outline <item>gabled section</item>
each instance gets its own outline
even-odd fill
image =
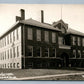
[[[68,28],[68,24],[63,21],[64,20],[60,20],[58,21],[53,23],[52,25],[56,28],[58,27],[62,32],[62,33],[66,33],[66,32]]]

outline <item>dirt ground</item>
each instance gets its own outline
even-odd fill
[[[20,78],[29,77],[41,76],[50,75],[62,74],[75,73],[79,73],[84,72],[84,71],[78,70],[65,70],[61,69],[63,70],[59,69],[26,69],[18,70],[14,69],[16,70],[8,69],[0,69],[0,74],[3,73],[3,74],[8,73],[13,73],[14,76],[16,76],[16,78]],[[58,77],[52,77],[48,78],[34,79],[35,80],[84,80],[84,77],[81,75],[76,75],[72,76],[64,76],[60,77],[62,76]]]

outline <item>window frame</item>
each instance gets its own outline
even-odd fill
[[[41,30],[39,29],[37,29],[36,32],[36,39],[37,41],[41,41]],[[39,32],[40,30],[40,33],[37,32]]]
[[[55,32],[52,32],[52,43],[56,43],[56,33]],[[53,36],[53,35],[55,35]],[[55,37],[54,36],[55,36]]]
[[[45,30],[47,31],[44,31],[44,38],[45,42],[49,42],[49,31]]]
[[[28,40],[33,40],[33,29],[32,28],[28,28],[27,31],[27,36]],[[31,32],[30,33],[30,31],[31,31]]]
[[[27,55],[29,56],[27,57],[33,57],[33,46],[29,46],[29,45],[27,46],[32,48],[32,56]],[[28,51],[28,53],[29,53],[29,52]]]

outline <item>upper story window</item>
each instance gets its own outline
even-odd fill
[[[7,37],[7,42],[9,45],[9,34]]]
[[[63,45],[63,37],[59,37],[58,39],[59,45]]]
[[[15,41],[15,31],[13,31],[13,41]]]
[[[19,35],[18,28],[16,29],[16,33],[17,41],[19,39]]]
[[[45,42],[49,42],[49,32],[47,31],[45,31]]]
[[[65,34],[65,28],[62,27],[61,29],[63,34],[64,32]]]
[[[12,33],[10,33],[10,44],[12,41]]]
[[[81,58],[81,52],[82,51],[78,50],[78,56],[76,57]]]
[[[84,46],[84,37],[82,40],[82,46]]]
[[[34,39],[33,38],[32,28],[28,28],[28,39],[30,40]]]
[[[7,51],[8,55],[8,60],[9,58],[9,50]]]
[[[16,52],[15,51],[15,47],[13,47],[13,56],[15,59]]]
[[[52,43],[56,43],[56,33],[52,32]]]
[[[73,57],[77,58],[76,57],[76,50],[73,50]]]
[[[10,58],[12,58],[12,49],[10,49]]]
[[[74,36],[73,35],[72,40],[73,45],[76,45],[76,37]]]
[[[81,41],[79,36],[78,38],[78,46],[82,45],[81,44]]]
[[[38,30],[38,28],[36,34],[37,32],[37,41],[41,41],[41,30]]]

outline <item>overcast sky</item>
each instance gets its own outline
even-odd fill
[[[52,24],[52,22],[57,21],[61,19],[61,6],[62,8],[62,18],[66,24],[67,22],[69,26],[69,27],[76,30],[83,32],[84,32],[84,5],[82,4],[74,4],[76,5],[72,4],[73,5],[69,4],[61,4],[63,5],[59,4],[58,5],[56,4],[0,4],[0,35],[1,35],[6,31],[14,24],[16,20],[15,21],[15,16],[20,16],[20,9],[25,9],[25,15],[26,19],[27,19],[31,18],[36,20],[39,21],[40,21],[41,14],[40,10],[44,10],[44,22]]]

